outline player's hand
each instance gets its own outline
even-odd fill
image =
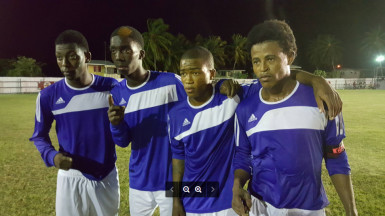
[[[251,196],[247,191],[242,188],[233,188],[233,192],[232,207],[235,212],[239,215],[247,215],[249,212],[251,208]]]
[[[342,105],[343,103],[339,95],[334,88],[333,88],[328,84],[326,80],[320,77],[317,82],[316,81],[313,85],[314,93],[317,105],[321,112],[326,113],[324,103],[325,103],[328,109],[327,113],[330,120],[334,119],[342,110]]]
[[[124,118],[124,116],[125,106],[118,106],[114,105],[114,102],[112,97],[110,94],[109,99],[109,104],[108,115],[109,121],[110,121],[112,125],[116,125],[120,124],[120,123]]]
[[[178,198],[180,197],[175,197],[173,201],[173,203],[172,216],[186,216],[186,212],[185,211],[182,203],[180,199]]]
[[[59,168],[57,169],[69,170],[72,166],[72,158],[64,155],[63,153],[59,153],[55,155],[54,160],[55,167]]]
[[[241,89],[241,88],[240,84],[236,81],[232,79],[228,79],[224,81],[223,81],[221,86],[220,87],[220,93],[229,97],[227,98],[233,98]]]

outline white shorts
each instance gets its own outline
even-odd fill
[[[67,171],[59,169],[57,179],[56,204],[56,215],[59,216],[93,216],[118,215],[120,200],[120,193],[118,173],[116,166],[103,180],[99,181],[90,180],[83,176],[81,172],[77,170],[71,169]]]
[[[262,201],[257,198],[251,195],[252,199],[252,206],[251,210],[249,214],[251,216],[326,216],[325,214],[325,209],[315,210],[293,209],[282,209],[276,208],[270,204],[266,202]]]
[[[226,209],[218,212],[210,213],[201,213],[203,214],[195,213],[186,213],[186,216],[237,216],[236,212],[231,208],[230,209]]]
[[[173,198],[171,197],[166,197],[166,191],[143,191],[130,188],[129,191],[129,198],[130,214],[134,216],[148,216],[152,215],[157,207],[159,206],[160,212],[160,216],[172,216]]]

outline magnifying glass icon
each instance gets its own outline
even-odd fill
[[[196,186],[195,188],[195,192],[200,193],[202,193],[201,187],[200,186]]]
[[[188,193],[190,193],[189,188],[188,186],[184,186],[183,188],[183,192]]]

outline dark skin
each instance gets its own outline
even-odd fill
[[[69,85],[76,88],[82,88],[87,86],[91,84],[92,80],[92,76],[87,70],[87,64],[91,59],[91,53],[83,48],[75,44],[57,44],[55,47],[55,53],[58,66],[65,77],[66,80]],[[59,169],[68,170],[72,167],[73,162],[72,158],[62,153],[55,154],[54,161],[55,167]]]

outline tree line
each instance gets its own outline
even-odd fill
[[[147,32],[142,33],[145,43],[146,58],[144,60],[144,66],[148,69],[173,72],[178,73],[180,58],[184,51],[194,46],[199,45],[205,47],[213,53],[216,69],[245,69],[246,63],[249,59],[249,53],[246,49],[246,44],[247,38],[240,34],[233,34],[229,42],[224,40],[219,36],[214,36],[204,37],[198,34],[193,42],[189,40],[182,34],[173,35],[169,31],[169,25],[165,23],[161,18],[158,19],[147,19]],[[311,65],[315,67],[317,71],[334,71],[342,59],[344,50],[341,40],[333,35],[318,35],[316,38],[310,41],[305,50],[305,56]],[[11,60],[7,59],[0,59],[0,76],[42,76],[42,67],[45,63],[38,62],[32,58],[21,56],[16,59]],[[385,30],[380,26],[364,33],[361,42],[361,52],[367,55],[374,56],[385,52]]]

